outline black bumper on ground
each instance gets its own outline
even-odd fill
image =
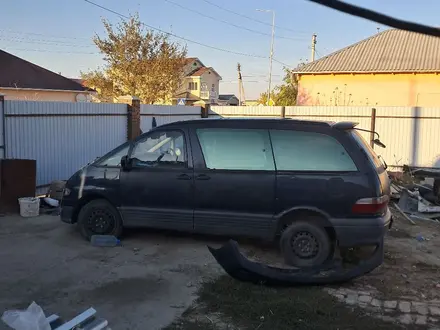
[[[72,217],[74,209],[74,207],[72,206],[65,206],[63,205],[61,209],[61,220],[64,222],[71,224],[73,223]]]
[[[289,286],[296,285],[308,285],[333,284],[348,281],[365,274],[371,271],[380,265],[383,261],[384,250],[383,249],[383,241],[379,243],[370,258],[350,267],[346,267],[341,260],[333,260],[323,265],[311,268],[302,269],[282,268],[275,267],[252,261],[243,256],[240,252],[237,242],[231,240],[221,248],[215,249],[208,246],[209,250],[217,261],[230,276],[238,280],[259,284]]]
[[[336,233],[336,238],[340,247],[354,247],[370,245],[376,245],[381,243],[386,233],[392,224],[392,217],[389,208],[383,217],[359,219],[360,218],[330,219],[330,220]]]

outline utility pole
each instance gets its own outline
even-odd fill
[[[269,76],[268,91],[267,96],[268,94],[267,101],[267,105],[270,105],[271,90],[272,74],[272,69],[274,48],[274,44],[275,24],[275,11],[271,10],[267,10],[257,9],[257,11],[266,12],[272,13],[272,24],[271,43],[270,52],[269,61],[270,59]]]
[[[237,63],[238,79],[239,97],[239,106],[242,106],[245,102],[246,98],[245,97],[244,87],[242,78],[241,69],[241,64],[239,63]]]
[[[242,82],[241,67],[240,63],[237,63],[238,79],[239,98],[239,106],[243,105],[242,104]]]
[[[315,59],[315,51],[317,40],[317,35],[315,34],[312,35],[311,53],[311,61],[312,63]]]

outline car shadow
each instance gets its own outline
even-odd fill
[[[261,248],[271,248],[276,247],[276,243],[262,240],[236,236],[225,236],[202,234],[198,234],[161,229],[141,228],[124,228],[123,236],[121,238],[122,241],[157,240],[172,239],[174,243],[185,243],[190,241],[210,245],[210,244],[217,245],[222,245],[226,243],[231,239],[237,241],[240,245],[247,246],[253,246]]]

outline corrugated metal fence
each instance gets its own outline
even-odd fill
[[[212,106],[209,117],[282,117],[309,120],[330,121],[334,122],[343,121],[353,121],[359,123],[358,127],[369,130],[374,125],[375,129],[380,135],[380,139],[388,147],[384,149],[376,146],[375,150],[389,165],[398,166],[409,164],[414,166],[435,167],[440,168],[440,108],[400,107],[375,107],[375,118],[373,114],[373,107],[321,106],[264,107],[260,106],[252,107],[232,107]],[[361,132],[365,139],[370,140],[370,134]]]
[[[385,149],[379,147],[375,147],[375,151],[390,165],[395,166],[401,166],[405,164],[424,167],[440,167],[440,108],[400,107],[324,107],[314,106],[312,107],[302,106],[296,107],[286,107],[286,116],[294,118],[313,120],[336,121],[352,121],[359,122],[358,128],[369,129],[373,123],[376,132],[380,133],[380,140],[386,145]],[[364,137],[369,138],[369,134],[363,133]],[[375,117],[372,115],[375,111]]]
[[[282,117],[283,107],[256,106],[239,106],[241,107],[233,106],[212,106],[209,112],[209,118],[224,117],[228,117],[232,118],[237,117],[267,117],[265,118],[274,117]]]
[[[45,102],[11,101],[4,101],[4,111],[6,147],[6,158],[35,159],[37,162],[37,185],[49,184],[53,180],[67,179],[82,166],[126,141],[127,137],[127,105],[123,104]]]
[[[37,163],[37,185],[49,184],[53,180],[66,179],[82,166],[126,141],[127,137],[127,104],[121,104],[48,102],[6,101],[0,103],[0,147],[4,145],[5,149],[0,148],[0,158],[5,151],[5,158],[35,159]],[[376,151],[384,158],[389,165],[400,165],[409,164],[417,166],[440,167],[440,108],[378,107],[374,110],[370,107],[260,107],[212,106],[209,112],[209,118],[228,117],[283,117],[310,120],[337,121],[352,121],[359,122],[359,128],[370,129],[373,123],[382,140],[388,146],[384,149],[375,146]],[[154,120],[157,126],[176,121],[202,118],[201,107],[141,105],[141,129],[144,133],[150,130]],[[370,133],[362,133],[366,139],[370,138]]]
[[[164,124],[179,121],[195,119],[201,119],[201,107],[191,106],[177,106],[145,105],[141,105],[141,128],[142,132],[147,132],[152,128],[153,118],[156,122],[156,126],[160,126]]]

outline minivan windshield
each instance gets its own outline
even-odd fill
[[[352,131],[352,135],[358,144],[365,152],[367,156],[374,165],[378,168],[382,166],[383,166],[383,164],[377,155],[374,150],[370,145],[359,132],[354,129]]]

